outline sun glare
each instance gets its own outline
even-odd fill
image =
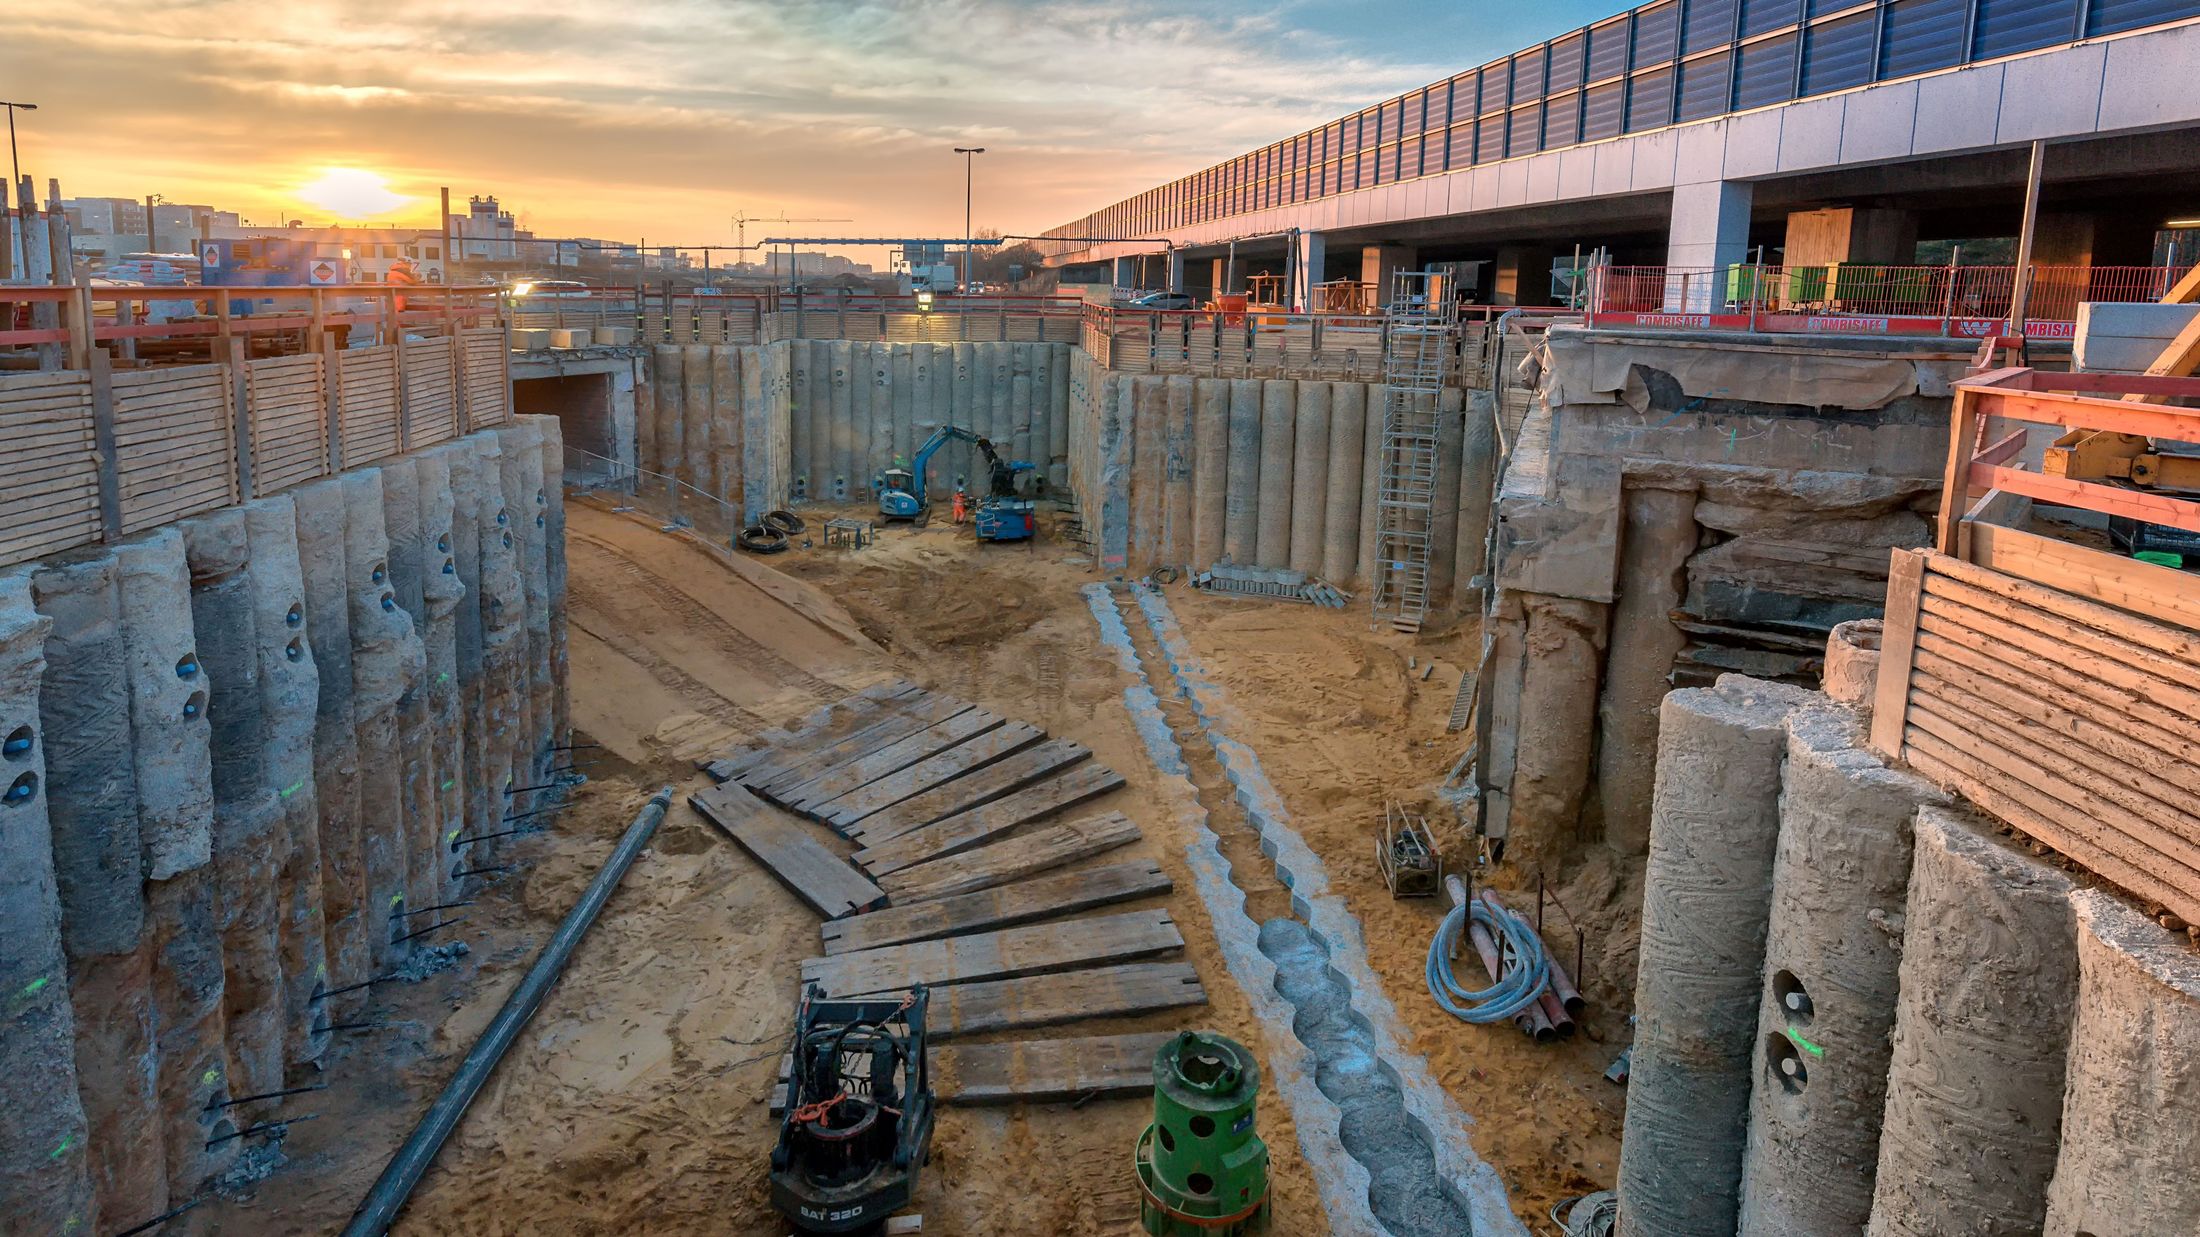
[[[393,191],[379,173],[358,168],[328,168],[316,179],[300,187],[297,192],[301,200],[327,210],[344,219],[361,219],[384,214],[410,203],[414,199]]]

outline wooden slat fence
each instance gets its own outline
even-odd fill
[[[229,366],[210,364],[116,374],[113,379],[114,435],[122,534],[134,533],[239,501],[235,430],[235,384]]]
[[[343,467],[349,469],[398,452],[401,448],[400,402],[397,347],[382,347],[347,350],[339,355],[339,402]]]
[[[246,368],[251,438],[252,478],[255,495],[268,494],[327,474],[326,432],[327,392],[322,358],[318,353],[250,361]]]
[[[57,372],[0,377],[0,524],[0,564],[23,561],[97,539],[101,525],[98,458],[94,430],[92,375],[82,372]]]
[[[456,381],[456,342],[450,336],[405,341],[399,346],[404,391],[403,422],[405,428],[404,443],[407,450],[445,441],[457,435],[460,418],[460,394]]]
[[[461,382],[467,426],[479,428],[504,422],[511,414],[508,344],[504,331],[493,328],[461,331],[458,341]]]

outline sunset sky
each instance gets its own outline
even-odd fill
[[[732,212],[847,217],[853,224],[799,225],[814,232],[952,236],[961,232],[962,167],[952,145],[986,145],[978,170],[976,225],[1014,233],[1038,232],[1159,182],[1625,7],[1616,0],[1572,0],[1503,6],[1466,0],[1280,0],[1276,3],[1039,0],[557,0],[165,0],[7,0],[0,15],[0,96],[40,105],[18,119],[24,172],[61,179],[64,196],[146,196],[234,209],[258,224],[296,218],[345,221],[433,225],[438,185],[465,196],[494,193],[540,235],[585,235],[688,244],[730,241]]]

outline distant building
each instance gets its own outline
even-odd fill
[[[444,283],[445,259],[440,231],[411,228],[376,228],[333,225],[322,227],[272,227],[236,226],[215,234],[216,250],[225,269],[262,271],[267,269],[290,270],[299,276],[296,282],[307,284],[386,283],[390,269],[400,260],[412,261],[419,282]]]
[[[492,196],[470,196],[467,214],[451,216],[453,247],[457,260],[469,262],[511,262],[549,257],[529,252],[537,247],[520,243],[532,239],[532,233],[518,228],[513,214],[502,209],[497,198]]]
[[[200,236],[224,234],[238,226],[239,215],[203,205],[155,202],[152,212],[152,229],[148,232],[145,202],[139,199],[110,198],[74,198],[63,202],[64,213],[71,226],[73,251],[95,263],[116,261],[122,254],[139,252],[192,253]]]

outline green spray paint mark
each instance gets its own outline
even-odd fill
[[[1797,1046],[1817,1057],[1823,1057],[1824,1053],[1823,1048],[1809,1041],[1794,1030],[1790,1029],[1784,1033]]]
[[[391,896],[388,904],[393,908],[403,904],[404,898],[402,894],[396,894]]]
[[[439,672],[435,682],[439,684],[448,681],[450,677],[449,672]]]
[[[76,1137],[73,1133],[64,1137],[60,1144],[51,1152],[49,1159],[58,1159],[70,1152],[76,1145]]]
[[[301,779],[290,786],[279,791],[279,798],[287,799],[293,795],[305,785],[305,779]]]
[[[449,790],[455,786],[455,779],[447,779],[441,783],[440,790]]]
[[[50,981],[48,977],[42,976],[32,981],[21,990],[20,996],[26,998],[36,995],[46,987]]]
[[[217,1085],[221,1080],[222,1076],[221,1069],[217,1066],[206,1071],[202,1076],[202,1084],[209,1086]]]

